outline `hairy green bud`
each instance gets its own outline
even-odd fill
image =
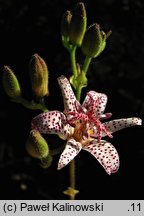
[[[107,35],[102,31],[100,30],[100,26],[97,24],[92,24],[87,30],[84,37],[82,45],[82,51],[84,55],[90,57],[90,58],[94,58],[98,56],[104,49],[106,45],[106,41],[107,37],[111,34],[110,33],[109,31]]]
[[[81,2],[77,4],[74,8],[72,12],[72,16],[70,24],[69,33],[69,39],[72,44],[79,46],[81,46],[84,35],[86,30],[87,20],[86,12],[84,4]]]
[[[45,62],[38,54],[34,54],[31,58],[29,65],[29,70],[31,82],[32,88],[33,93],[39,98],[41,98],[45,96],[49,95],[48,84],[48,68]]]
[[[21,88],[18,80],[16,76],[12,70],[11,71],[10,67],[6,66],[4,66],[3,79],[3,86],[6,93],[9,97],[14,98],[19,97],[21,94]]]
[[[50,167],[52,163],[53,159],[50,153],[47,157],[41,159],[41,164],[40,164],[42,168],[46,168],[45,169]]]
[[[46,141],[37,130],[32,130],[30,133],[30,134],[26,143],[26,149],[30,156],[35,157],[33,158],[41,159],[47,157],[49,153],[49,149],[48,145]]]
[[[62,36],[67,37],[69,36],[69,29],[72,16],[71,12],[70,11],[66,11],[63,15],[61,22],[61,32]]]

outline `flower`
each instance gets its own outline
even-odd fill
[[[64,112],[56,111],[51,111],[40,114],[32,120],[32,128],[37,130],[41,133],[56,134],[65,140],[67,140],[65,148],[60,157],[58,164],[58,169],[60,169],[67,165],[82,149],[87,151],[91,153],[99,162],[103,167],[108,174],[114,173],[118,170],[119,166],[119,156],[114,146],[110,142],[101,139],[106,136],[108,136],[111,138],[113,133],[124,128],[136,125],[141,125],[142,123],[141,119],[136,117],[130,118],[126,118],[114,120],[102,123],[101,120],[110,118],[113,115],[110,113],[104,113],[107,101],[107,95],[93,91],[88,92],[84,101],[82,105],[77,101],[73,91],[69,82],[66,77],[62,76],[58,78],[58,82],[62,91],[63,98],[64,102]]]

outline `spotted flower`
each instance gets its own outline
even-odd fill
[[[131,118],[126,118],[113,120],[102,123],[102,119],[103,120],[109,119],[112,115],[111,113],[104,113],[107,101],[107,95],[93,91],[88,92],[85,99],[82,104],[82,105],[77,101],[73,91],[69,82],[65,76],[61,76],[57,79],[59,84],[62,92],[64,104],[64,112],[56,111],[51,111],[40,114],[32,120],[32,128],[37,129],[40,133],[47,134],[56,134],[63,139],[66,140],[66,144],[65,148],[60,157],[58,164],[58,169],[60,169],[67,165],[82,149],[87,151],[91,153],[99,162],[103,167],[108,174],[114,173],[118,170],[119,166],[119,156],[116,149],[111,143],[101,138],[107,136],[111,138],[113,133],[124,128],[136,125],[141,125],[141,119],[135,117]]]

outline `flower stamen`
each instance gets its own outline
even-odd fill
[[[75,127],[75,131],[77,131],[77,133],[81,134],[81,135],[77,135],[75,136],[78,137],[76,140],[80,140],[80,137],[81,136],[81,140],[82,138],[82,131],[85,129],[87,132],[88,130],[88,129],[86,130],[86,125],[92,124],[92,123],[96,126],[96,130],[97,132],[96,136],[98,140],[99,143],[100,141],[102,136],[102,132],[103,132],[108,136],[111,138],[113,137],[106,129],[103,125],[100,120],[95,117],[92,109],[92,111],[86,114],[81,112],[80,113],[74,112],[67,112],[67,123]],[[103,114],[99,117],[102,119],[105,119],[110,118],[112,114],[110,113],[105,113],[107,114]],[[78,123],[77,120],[81,120],[82,121]],[[89,136],[92,137],[93,137],[93,134]],[[77,127],[77,124],[81,124],[79,125]]]

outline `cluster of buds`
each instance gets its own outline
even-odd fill
[[[87,29],[87,17],[85,8],[84,4],[81,2],[76,5],[72,11],[66,11],[63,15],[61,25],[61,29],[62,39],[64,44],[67,49],[70,49],[72,45],[76,46],[81,47],[83,54],[86,56],[93,58],[97,57],[104,49],[106,44],[106,40],[109,35],[110,35],[111,31],[110,30],[107,34],[99,28],[101,26],[95,23],[90,26]]]
[[[31,58],[29,65],[29,73],[31,81],[32,90],[35,97],[40,98],[42,98],[49,95],[48,84],[48,69],[47,65],[43,59],[37,54],[34,54]],[[8,66],[4,66],[3,77],[3,86],[6,93],[9,97],[13,99],[20,98],[21,96],[21,87],[18,79],[13,70]]]
[[[79,3],[74,7],[73,11],[66,11],[63,16],[62,19],[61,26],[61,30],[62,38],[67,39],[70,43],[71,44],[78,46],[81,46],[82,42],[86,29],[87,22],[86,11],[83,3]]]
[[[103,31],[101,29],[99,24],[95,23],[87,27],[87,16],[84,4],[80,2],[76,4],[76,6],[71,11],[67,10],[63,15],[61,23],[61,29],[62,41],[65,48],[69,51],[73,75],[70,77],[70,81],[72,85],[75,89],[76,91],[81,92],[82,88],[87,86],[87,79],[86,74],[88,70],[90,63],[93,58],[95,58],[101,54],[101,53],[105,48],[106,44],[106,40],[112,32],[110,30],[107,34]],[[77,47],[80,47],[82,52],[85,57],[84,64],[80,66],[80,65],[76,60],[76,51]]]
[[[24,98],[23,99],[21,87],[19,81],[17,77],[13,71],[9,66],[4,66],[3,77],[3,87],[4,89],[6,94],[10,97],[12,101],[19,103],[32,110],[39,109],[43,111],[47,111],[47,109],[44,102],[44,97],[49,95],[48,82],[48,68],[46,63],[38,54],[34,54],[31,58],[29,64],[29,74],[31,82],[31,86],[34,98],[32,101],[29,101]],[[31,130],[30,134],[26,143],[26,149],[30,156],[41,160],[41,167],[46,168],[50,166],[52,161],[52,157],[49,151],[48,143],[47,142],[41,135],[37,130]],[[36,100],[40,102],[39,103],[34,101]]]

